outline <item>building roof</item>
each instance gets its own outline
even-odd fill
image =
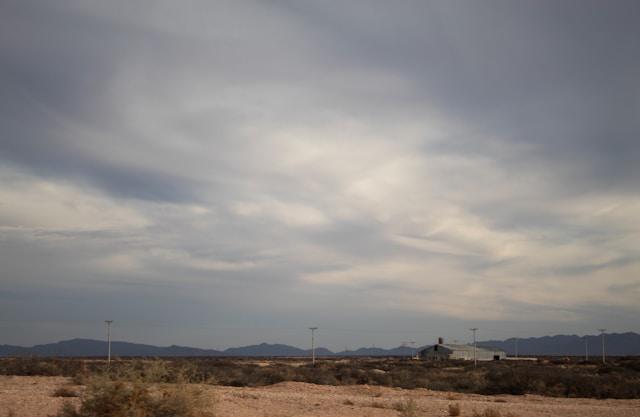
[[[447,349],[454,351],[461,351],[474,352],[474,345],[468,345],[452,344],[446,343],[444,344],[439,344],[436,346],[441,346]],[[482,351],[493,352],[504,352],[500,349],[487,347],[481,347],[476,347],[476,352]],[[433,347],[437,345],[431,346]]]

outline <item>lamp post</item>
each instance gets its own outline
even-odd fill
[[[474,327],[475,328],[468,329],[473,332],[473,337],[474,351],[473,349],[474,355],[474,367],[477,367],[477,356],[476,352],[477,348],[476,343],[476,331],[479,329]]]
[[[315,366],[315,349],[314,332],[319,328],[317,327],[309,327],[309,330],[311,330],[311,334],[312,350],[312,365]]]
[[[589,360],[588,345],[588,337],[589,336],[585,335],[585,361],[587,361]]]
[[[414,356],[415,351],[414,346],[417,343],[414,341],[403,341],[402,345],[403,347],[407,347],[410,349],[410,353],[409,358],[413,358]]]
[[[113,321],[114,320],[105,320],[105,322],[107,326],[107,338],[108,352],[107,363],[108,361],[108,366],[110,365],[111,357],[111,345],[110,328]]]
[[[601,332],[602,342],[602,359],[603,365],[605,362],[605,333],[606,329],[597,329]]]

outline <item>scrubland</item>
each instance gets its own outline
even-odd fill
[[[15,358],[0,361],[0,416],[118,417],[322,416],[464,416],[479,417],[548,416],[640,416],[640,360],[636,358],[617,358],[606,364],[568,359],[544,359],[536,363],[518,362],[482,363],[476,368],[465,362],[447,362],[433,363],[397,358],[351,358],[319,360],[315,367],[303,359],[180,358],[165,360],[140,359],[114,360],[108,368],[105,361],[96,359],[59,359]]]

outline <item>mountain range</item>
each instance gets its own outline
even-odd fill
[[[311,350],[306,350],[283,344],[273,344],[263,343],[256,345],[229,348],[225,350],[204,349],[174,345],[165,347],[118,341],[114,341],[110,344],[113,356],[180,357],[202,357],[206,356],[223,357],[306,357],[311,355]],[[107,349],[107,342],[103,341],[87,339],[72,339],[53,343],[26,347],[10,345],[0,345],[0,356],[38,356],[49,357],[53,356],[72,357],[87,357],[104,356]],[[353,351],[332,352],[328,349],[321,347],[315,349],[317,356],[409,356],[416,353],[416,348],[403,346],[392,349],[372,348],[363,348]]]
[[[502,349],[509,355],[515,355],[517,346],[519,356],[531,355],[544,356],[585,356],[588,352],[588,356],[602,356],[602,335],[579,336],[575,335],[558,335],[533,338],[511,338],[503,341],[493,340],[478,342],[478,346],[489,346]],[[631,356],[640,355],[640,334],[632,332],[604,334],[605,354],[611,356]]]
[[[312,351],[282,344],[263,344],[229,348],[225,350],[204,349],[174,345],[163,347],[118,341],[113,341],[111,347],[113,356],[183,357],[209,356],[216,357],[309,357]],[[602,355],[602,339],[600,335],[593,336],[558,335],[550,336],[486,341],[478,342],[478,346],[489,346],[502,349],[512,357],[516,352],[516,343],[519,356],[533,355],[550,356],[585,356],[585,346],[592,357]],[[72,339],[64,341],[27,347],[8,345],[0,345],[0,356],[31,356],[92,357],[105,356],[107,349],[106,341],[86,339]],[[621,356],[640,355],[640,334],[630,332],[605,334],[605,350],[607,355]],[[338,352],[334,352],[322,347],[316,348],[316,356],[410,356],[424,347],[415,348],[400,346],[392,349],[374,348],[363,348]]]

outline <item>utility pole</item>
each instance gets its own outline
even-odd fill
[[[315,349],[314,332],[319,328],[317,327],[309,327],[309,330],[311,330],[312,351],[312,365],[315,366]]]
[[[585,335],[585,361],[587,361],[589,360],[588,347],[588,337],[589,336]]]
[[[108,366],[110,365],[111,357],[111,343],[110,328],[113,321],[114,320],[105,320],[105,322],[107,326],[107,334],[108,354],[108,359],[107,357],[108,362]]]
[[[602,359],[603,365],[605,362],[605,333],[606,329],[597,329],[601,332],[602,340]]]
[[[468,329],[473,332],[474,353],[474,367],[477,367],[477,358],[476,349],[477,351],[476,342],[476,331],[479,329],[477,328]]]
[[[414,356],[414,350],[413,346],[414,346],[416,342],[414,341],[403,341],[402,346],[405,347],[409,347],[409,348],[411,352],[409,356],[409,358],[413,358]]]
[[[515,357],[517,360],[518,356],[518,338],[515,338]]]

